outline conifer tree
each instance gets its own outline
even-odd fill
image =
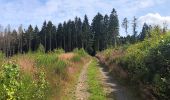
[[[109,38],[110,36],[109,40],[109,44],[112,45],[112,42],[116,48],[117,43],[117,39],[119,35],[119,22],[117,13],[115,9],[113,7],[113,9],[110,15],[109,20],[109,30],[108,28],[109,32]]]

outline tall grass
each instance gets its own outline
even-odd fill
[[[41,49],[39,51],[35,52],[30,52],[26,54],[22,54],[16,55],[9,59],[7,60],[13,60],[19,63],[25,63],[25,61],[30,60],[31,66],[28,66],[28,70],[31,67],[30,73],[27,73],[27,70],[23,69],[25,70],[20,70],[20,68],[22,69],[22,67],[27,69],[27,66],[25,65],[21,67],[15,64],[9,65],[7,63],[7,66],[17,66],[18,71],[16,72],[12,72],[14,71],[13,67],[10,67],[12,73],[17,73],[17,78],[15,78],[15,82],[13,82],[18,84],[16,84],[11,83],[10,85],[14,86],[15,91],[6,91],[4,87],[3,86],[10,82],[3,83],[7,78],[8,77],[4,77],[4,73],[9,74],[9,72],[5,72],[4,70],[4,66],[2,67],[2,71],[0,68],[0,99],[5,100],[11,97],[7,94],[13,93],[11,98],[13,99],[32,100],[43,100],[50,99],[54,97],[56,100],[56,95],[58,100],[59,98],[60,100],[60,96],[64,90],[67,82],[73,83],[75,82],[68,81],[74,77],[68,71],[68,67],[70,63],[77,62],[81,61],[81,57],[84,57],[85,53],[84,50],[78,51],[74,54],[77,55],[72,60],[63,60],[58,57],[60,54],[64,53],[64,50],[60,49],[54,50],[54,52],[45,53],[44,47],[40,45],[39,49]],[[3,54],[0,53],[0,59],[4,60]],[[76,75],[79,71],[75,71]],[[11,80],[9,77],[9,82]],[[20,59],[24,58],[24,60]],[[15,75],[12,76],[15,77]],[[16,89],[15,86],[15,84],[16,85]],[[0,63],[1,65],[1,60]],[[9,88],[11,87],[6,87]],[[50,95],[51,97],[48,96]]]
[[[54,53],[59,54],[65,53],[64,49],[60,48],[61,49],[56,49],[55,48]]]
[[[39,54],[36,58],[36,60],[37,66],[42,67],[49,67],[54,64],[54,63],[58,61],[58,57],[54,54]]]
[[[83,48],[79,49],[77,48],[73,50],[74,53],[79,55],[81,57],[87,56],[88,55],[84,49]]]

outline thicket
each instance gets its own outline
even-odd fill
[[[47,99],[47,98],[49,95],[48,86],[48,82],[46,81],[46,77],[44,72],[42,71],[36,73],[37,77],[36,76],[36,80],[32,77],[21,72],[18,65],[17,65],[13,63],[7,63],[9,64],[5,64],[1,67],[4,69],[0,71],[0,99],[3,100],[18,100],[29,99],[27,100],[35,99],[33,100]]]
[[[126,71],[128,71],[129,78],[131,81],[132,82],[138,84],[144,84],[144,85],[149,87],[152,91],[154,96],[158,98],[160,100],[168,100],[170,97],[170,33],[161,33],[161,31],[155,29],[151,31],[151,37],[149,38],[145,38],[145,40],[141,42],[139,42],[133,45],[131,45],[126,49],[125,54],[125,55],[116,59],[116,62],[122,66]]]

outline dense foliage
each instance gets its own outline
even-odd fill
[[[21,74],[20,70],[19,69],[18,65],[11,63],[3,65],[3,69],[0,74],[0,99],[5,100],[19,100],[28,99],[32,99],[36,100],[43,99],[47,98],[48,94],[48,83],[45,78],[46,77],[44,72],[41,72],[37,73],[37,80],[34,80],[30,77],[26,75]]]
[[[161,33],[161,32],[158,28],[154,28],[156,29],[151,30],[150,38],[145,38],[145,40],[141,42],[135,44],[128,47],[123,57],[117,58],[117,62],[126,70],[128,71],[129,77],[133,83],[135,83],[134,82],[138,84],[141,83],[148,86],[153,92],[154,96],[155,96],[159,99],[164,100],[168,100],[170,97],[170,77],[169,79],[170,71],[170,46],[170,33],[165,33],[167,34]]]

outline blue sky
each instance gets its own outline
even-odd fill
[[[83,17],[86,13],[89,18],[90,23],[92,19],[98,12],[99,12],[103,14],[110,14],[112,8],[116,8],[119,17],[120,23],[121,23],[124,17],[127,17],[130,21],[135,15],[138,19],[138,22],[139,30],[142,25],[145,21],[149,24],[160,24],[158,25],[162,26],[164,21],[165,22],[170,26],[170,13],[169,8],[170,0],[0,0],[0,24],[4,26],[6,26],[9,24],[14,28],[18,27],[22,23],[25,28],[30,24],[34,25],[32,26],[38,25],[40,29],[44,20],[50,20],[56,25],[60,22],[62,22],[69,19],[74,19],[75,15],[76,16],[83,18]],[[124,36],[124,32],[122,28],[121,27],[120,33]],[[129,28],[129,34],[131,30]]]

